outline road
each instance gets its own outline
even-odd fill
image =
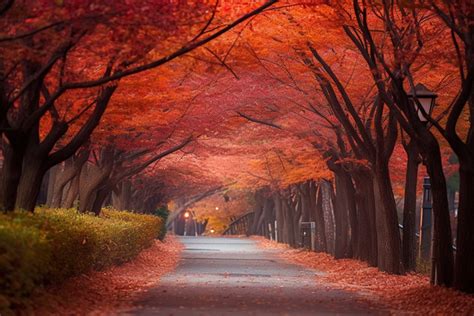
[[[278,257],[277,250],[269,250],[258,248],[255,241],[244,238],[183,237],[181,239],[185,247],[180,263],[175,271],[164,276],[157,287],[145,293],[137,303],[136,307],[127,314],[136,315],[300,315],[355,314],[361,315],[370,314],[385,314],[388,312],[372,309],[362,301],[360,295],[330,288],[327,284],[317,281],[322,272],[287,263]]]

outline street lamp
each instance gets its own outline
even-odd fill
[[[190,214],[187,210],[183,215],[184,219],[184,234],[182,235],[187,236],[188,222],[189,216],[190,218]]]
[[[421,122],[426,123],[428,120],[423,113],[419,107],[418,101],[425,113],[430,117],[435,105],[435,101],[438,95],[429,89],[425,86],[423,84],[419,83],[408,93],[408,97],[411,103],[414,107],[417,113],[418,117]],[[415,102],[417,98],[418,102]]]
[[[420,236],[419,249],[419,257],[424,260],[429,260],[431,251],[432,227],[432,203],[430,177],[426,176],[423,181],[423,194],[422,207],[420,217],[420,227],[419,232]]]
[[[419,256],[422,260],[426,260],[430,257],[432,237],[432,197],[430,180],[429,176],[425,176],[423,182],[423,200],[420,218],[420,225]],[[428,120],[432,113],[438,95],[419,82],[408,94],[408,97],[411,105],[414,106],[415,111],[417,112],[418,118],[422,123],[427,124]],[[420,105],[423,110],[420,109]]]

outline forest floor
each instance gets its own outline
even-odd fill
[[[164,242],[156,240],[151,247],[141,252],[135,259],[128,263],[101,271],[95,272],[69,279],[65,283],[47,289],[35,297],[29,309],[23,312],[27,314],[44,315],[114,315],[130,308],[137,297],[157,284],[163,275],[173,270],[177,265],[182,247],[181,243],[173,236],[167,236]]]
[[[378,306],[383,305],[392,313],[414,314],[459,315],[474,315],[474,295],[469,295],[450,289],[430,285],[428,276],[419,274],[391,275],[385,273],[360,261],[352,259],[341,259],[337,260],[326,254],[291,248],[286,245],[277,243],[261,237],[251,237],[258,242],[259,248],[278,250],[278,256],[288,262],[325,272],[313,280],[317,283],[324,282],[332,288],[363,294],[364,300]]]

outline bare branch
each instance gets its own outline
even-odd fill
[[[58,21],[60,22],[55,22],[31,31],[25,33],[19,34],[13,36],[3,37],[0,38],[0,43],[8,41],[13,41],[22,39],[33,36],[41,32],[60,25],[64,23],[63,21]]]
[[[217,54],[210,49],[206,47],[205,49],[210,53],[219,61],[221,65],[225,67],[237,80],[240,80],[239,76],[235,73],[235,71],[223,60],[225,59],[220,58]]]
[[[242,117],[249,121],[260,124],[265,125],[282,130],[282,127],[273,123],[251,117],[238,111],[236,111],[237,114]]]

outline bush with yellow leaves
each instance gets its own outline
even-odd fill
[[[159,217],[105,209],[100,216],[79,213],[75,210],[55,209],[48,209],[38,208],[34,214],[23,212],[14,212],[10,214],[0,214],[0,311],[11,309],[23,304],[35,289],[52,284],[56,284],[70,277],[75,276],[94,270],[99,270],[109,266],[120,264],[132,259],[144,249],[150,246],[161,230],[164,223]]]

